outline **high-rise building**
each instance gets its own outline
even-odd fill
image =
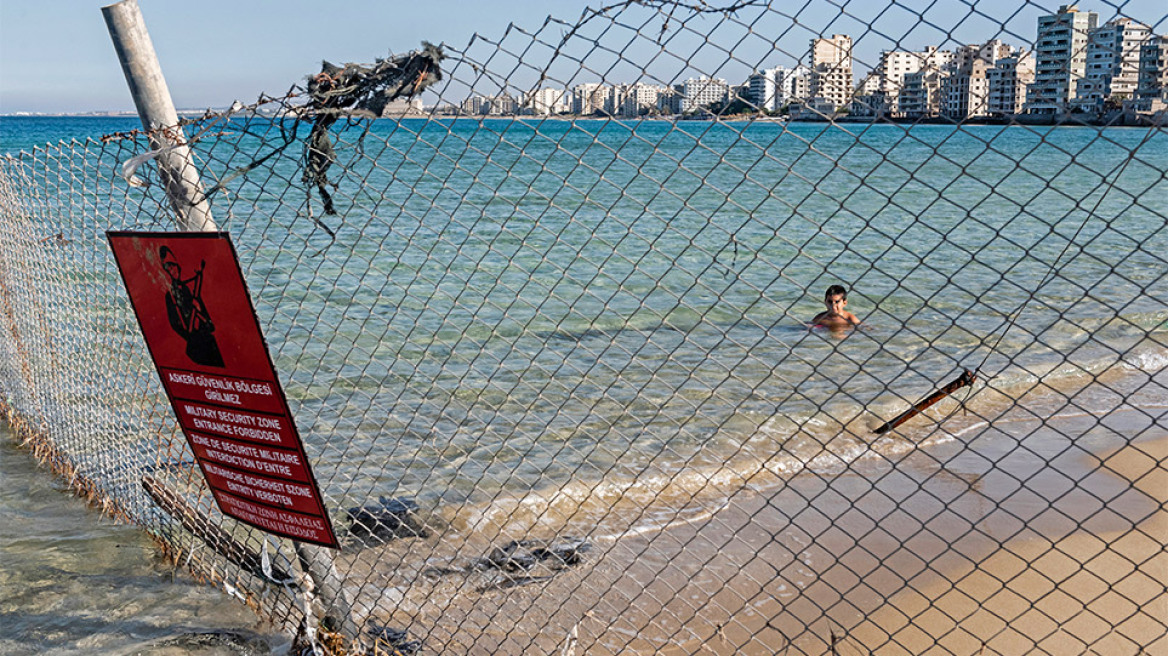
[[[810,72],[808,68],[804,66],[798,66],[793,69],[787,70],[781,80],[777,78],[777,85],[782,93],[788,94],[783,104],[787,104],[808,98],[810,95]]]
[[[942,82],[940,111],[942,115],[956,119],[961,119],[988,115],[988,104],[989,86],[987,73],[998,61],[1011,55],[1011,48],[999,40],[994,39],[984,44],[962,46],[955,51],[950,74]]]
[[[760,110],[775,112],[780,110],[795,99],[806,97],[807,93],[806,67],[798,67],[791,69],[781,66],[757,72],[749,77],[747,83],[748,90],[745,99]]]
[[[900,111],[908,118],[927,118],[939,116],[941,109],[941,92],[943,80],[949,76],[949,70],[925,69],[904,75],[904,86],[901,90],[899,98]]]
[[[904,51],[885,51],[881,53],[881,61],[876,70],[879,81],[879,93],[884,96],[883,104],[891,116],[903,116],[904,112],[900,109],[899,96],[904,86],[905,75],[923,70],[941,70],[949,66],[954,56],[953,52],[940,50],[935,46],[929,46],[923,51],[916,52]]]
[[[952,61],[952,67],[957,71],[969,67],[973,61],[983,61],[992,65],[1002,58],[1011,56],[1013,50],[1001,40],[994,39],[981,44],[965,45],[954,50]]]
[[[887,116],[888,112],[883,95],[880,91],[880,81],[878,71],[874,69],[870,71],[856,88],[849,107],[849,115],[853,117],[869,117],[874,118]]]
[[[986,72],[988,89],[987,100],[987,112],[990,116],[1008,117],[1022,112],[1026,88],[1034,79],[1035,58],[1032,52],[1018,51],[1009,56],[998,60],[994,67]]]
[[[565,89],[541,88],[529,93],[524,102],[525,108],[535,115],[542,115],[557,114],[568,110],[567,93]]]
[[[462,114],[471,115],[482,115],[488,113],[490,106],[490,98],[482,95],[473,95],[461,101],[460,108]]]
[[[500,116],[517,114],[519,109],[519,102],[509,94],[505,92],[497,96],[490,96],[474,95],[464,100],[461,104],[461,113],[468,115],[487,115]]]
[[[765,70],[749,75],[746,85],[747,89],[746,100],[759,111],[776,111],[777,98],[775,78],[771,70]]]
[[[497,96],[489,97],[490,105],[489,103],[488,115],[497,116],[512,116],[518,114],[520,104],[517,99],[506,92]]]
[[[1100,107],[1105,100],[1115,98],[1131,99],[1135,97],[1138,81],[1141,47],[1152,35],[1150,27],[1127,18],[1117,18],[1089,32],[1088,38],[1085,74],[1078,86],[1075,104],[1083,108]]]
[[[626,99],[630,92],[632,84],[619,83],[608,87],[606,96],[603,103],[603,114],[610,116],[617,116],[621,115]]]
[[[572,88],[572,113],[579,115],[590,115],[604,110],[605,102],[609,94],[608,87],[598,83],[582,83]]]
[[[1077,97],[1078,86],[1086,71],[1088,33],[1097,26],[1098,17],[1096,13],[1080,11],[1076,5],[1063,5],[1056,14],[1041,16],[1038,21],[1037,36],[1035,45],[1036,65],[1035,81],[1027,88],[1026,110],[1031,113],[1053,114],[1067,111],[1071,102]]]
[[[605,112],[611,115],[629,118],[658,113],[658,100],[665,87],[638,82],[631,84],[617,84],[612,86],[605,104]]]
[[[1141,49],[1138,77],[1137,96],[1141,99],[1153,100],[1157,99],[1168,102],[1168,36],[1154,35],[1145,42]]]
[[[663,88],[658,98],[658,110],[661,114],[668,115],[674,115],[682,113],[683,85],[671,85]]]
[[[726,102],[729,91],[729,85],[725,80],[718,78],[704,77],[687,79],[683,86],[682,113],[689,113],[697,111],[707,107],[712,104]]]
[[[875,71],[870,71],[862,80],[856,88],[857,93],[865,95],[871,95],[877,93],[880,89],[880,80]]]
[[[420,115],[424,113],[424,106],[421,98],[416,96],[411,98],[399,98],[386,104],[382,111],[381,117],[396,117],[410,115]]]
[[[846,35],[834,35],[829,39],[819,38],[810,40],[810,68],[811,74],[809,95],[814,98],[824,98],[838,108],[849,105],[853,91],[852,51],[852,39]]]
[[[955,69],[941,80],[940,114],[957,120],[988,115],[988,82],[987,71],[992,67],[986,61],[978,59],[968,61],[962,69]]]
[[[643,83],[636,83],[626,101],[626,115],[639,116],[659,113],[659,99],[667,87]]]

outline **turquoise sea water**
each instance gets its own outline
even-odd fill
[[[338,165],[330,174],[341,216],[324,218],[337,240],[304,218],[304,188],[240,184],[221,208],[250,217],[230,227],[255,246],[249,267],[260,305],[305,438],[347,487],[337,492],[352,504],[372,495],[415,495],[471,527],[484,514],[513,532],[585,521],[628,529],[613,505],[662,504],[667,517],[697,489],[729,492],[760,469],[789,472],[838,436],[858,437],[968,366],[1011,399],[1043,380],[1052,390],[1082,374],[1164,363],[1167,148],[1163,132],[1122,129],[681,122],[377,121],[338,133]],[[823,291],[837,281],[852,289],[849,306],[869,325],[842,340],[804,325],[820,310]],[[295,179],[297,162],[290,158],[259,177]],[[272,234],[269,216],[290,233]],[[222,172],[248,160],[235,156]]]
[[[1065,396],[1085,411],[1105,412],[1114,398],[1075,396],[1087,376],[1122,377],[1127,370],[1157,371],[1168,364],[1168,181],[1168,134],[1136,128],[844,125],[691,122],[384,120],[337,131],[338,161],[330,172],[339,216],[321,216],[319,197],[306,195],[296,146],[226,185],[211,202],[221,226],[231,231],[292,409],[327,496],[341,509],[378,496],[414,496],[468,534],[478,527],[619,532],[663,522],[694,502],[731,493],[762,473],[778,476],[809,467],[837,467],[867,448],[867,431],[966,368],[978,368],[990,391],[969,398],[969,409],[989,415],[1023,395]],[[2,118],[0,148],[7,154],[63,139],[83,139],[135,128],[136,119]],[[197,144],[208,180],[220,180],[272,148],[276,124],[256,122],[248,134]],[[844,335],[806,328],[827,286],[839,282],[850,288],[849,307],[867,326]],[[936,425],[907,426],[910,437],[924,438]],[[307,207],[335,233],[335,240],[307,216]],[[112,167],[136,153],[129,149],[103,164]]]

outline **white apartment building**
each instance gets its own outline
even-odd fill
[[[849,106],[849,115],[855,117],[885,117],[888,113],[883,94],[880,93],[880,83],[878,71],[874,69],[867,74],[856,88]]]
[[[810,70],[804,66],[797,66],[790,69],[782,67],[777,67],[771,70],[775,72],[775,79],[778,108],[780,109],[791,103],[808,98],[810,94]]]
[[[664,86],[659,94],[657,107],[659,112],[664,115],[673,115],[680,114],[682,110],[683,86],[681,85]]]
[[[628,118],[641,116],[657,112],[658,99],[664,87],[640,83],[632,84],[616,84],[611,87],[604,104],[604,112],[610,115]]]
[[[1119,18],[1091,31],[1088,36],[1085,74],[1078,86],[1075,104],[1086,109],[1100,107],[1104,101],[1113,97],[1134,98],[1137,90],[1141,47],[1152,35],[1150,27],[1127,18]]]
[[[471,115],[483,115],[488,113],[490,105],[490,98],[480,95],[473,95],[461,101],[460,108],[462,114]]]
[[[788,68],[780,66],[754,73],[748,78],[747,85],[748,89],[746,100],[760,109],[774,112],[778,111],[794,100],[805,98],[807,94],[807,69],[803,67]]]
[[[1168,102],[1168,36],[1154,35],[1144,43],[1141,49],[1140,57],[1137,96],[1142,99],[1158,99]]]
[[[771,70],[765,70],[760,72],[755,72],[749,76],[746,85],[747,89],[746,100],[760,111],[776,111],[778,103],[775,80]]]
[[[487,114],[494,116],[509,116],[518,114],[519,107],[520,103],[516,98],[507,93],[489,98],[489,108]]]
[[[880,82],[878,74],[874,71],[870,71],[863,79],[859,85],[857,85],[856,92],[865,95],[871,95],[880,91]]]
[[[606,88],[608,92],[603,103],[603,113],[609,116],[620,116],[626,99],[629,94],[632,86],[631,84],[619,83]]]
[[[704,77],[692,78],[685,81],[683,85],[682,108],[682,113],[689,113],[698,111],[712,104],[726,101],[729,93],[729,85],[724,79]]]
[[[1018,51],[1009,56],[998,60],[995,66],[986,72],[988,89],[986,111],[991,116],[1006,117],[1021,113],[1024,106],[1026,87],[1034,81],[1035,58],[1032,52]]]
[[[474,95],[464,100],[460,105],[461,113],[469,115],[482,115],[501,116],[518,114],[519,102],[509,94],[504,93],[498,96],[490,96]]]
[[[572,88],[571,113],[579,115],[590,115],[598,111],[603,111],[610,91],[607,86],[597,83],[582,83]]]
[[[411,115],[421,115],[425,112],[422,98],[416,96],[411,98],[400,98],[389,102],[383,109],[381,117],[391,117]]]
[[[942,70],[950,65],[955,53],[939,50],[938,46],[928,46],[926,50],[917,52],[907,51],[885,51],[881,53],[881,61],[875,71],[879,80],[879,88],[878,93],[884,96],[883,104],[890,116],[904,116],[899,104],[899,95],[904,86],[905,75],[923,70]]]
[[[941,102],[940,113],[948,118],[961,119],[988,116],[988,103],[989,87],[987,73],[991,66],[983,60],[971,60],[966,67],[943,78],[941,85]]]
[[[949,71],[931,69],[925,69],[904,75],[904,86],[901,90],[899,98],[900,110],[906,118],[928,118],[935,117],[940,114],[942,102],[941,89],[943,80],[949,76]]]
[[[989,86],[987,73],[998,61],[1011,55],[1011,48],[999,40],[994,39],[984,44],[963,46],[955,50],[950,74],[942,80],[940,113],[945,116],[956,119],[985,116],[989,114],[988,106]]]
[[[568,96],[567,91],[563,89],[541,88],[527,94],[524,103],[524,107],[535,115],[549,115],[562,113],[569,109]]]
[[[1097,26],[1098,17],[1096,13],[1080,11],[1076,5],[1063,5],[1056,14],[1039,17],[1035,47],[1036,65],[1035,80],[1027,89],[1026,111],[1033,113],[1059,113],[1067,111],[1071,102],[1077,97],[1078,86],[1086,72],[1088,33]]]
[[[955,70],[960,70],[969,67],[973,61],[982,61],[993,65],[1001,58],[1011,56],[1012,48],[1000,40],[994,39],[982,44],[965,45],[954,50],[952,61],[952,65]]]
[[[624,117],[635,117],[657,113],[660,96],[665,91],[665,87],[638,82],[627,86],[623,93],[622,102],[617,114]]]
[[[852,41],[848,35],[834,35],[829,39],[819,38],[810,40],[810,84],[809,97],[822,98],[834,103],[836,108],[845,107],[850,103],[853,92]]]

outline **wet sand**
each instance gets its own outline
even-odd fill
[[[1080,410],[1060,395],[1044,395],[990,417],[953,416],[923,438],[915,448],[874,451],[839,474],[798,474],[779,484],[744,488],[723,504],[692,520],[596,544],[586,563],[549,578],[511,587],[484,584],[508,580],[493,572],[427,578],[398,569],[399,585],[377,589],[378,603],[398,609],[385,619],[441,653],[530,654],[1106,654],[1168,653],[1168,558],[1163,547],[1168,530],[1168,407],[1163,403],[1164,371],[1153,381],[1148,375],[1133,402],[1099,416]],[[432,547],[420,543],[401,547],[433,558]],[[482,554],[485,545],[464,545],[463,555]]]

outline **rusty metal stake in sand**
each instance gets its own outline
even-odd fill
[[[966,386],[972,386],[976,380],[976,375],[966,368],[959,377],[933,393],[893,419],[872,431],[877,434],[882,434],[895,428],[941,400],[941,399]]]

